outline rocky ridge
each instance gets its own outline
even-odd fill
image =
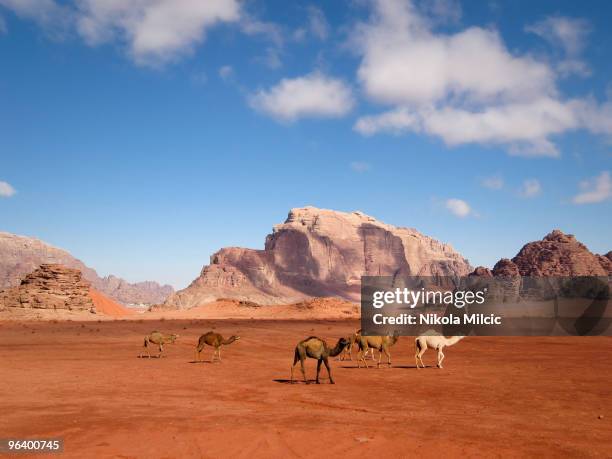
[[[313,297],[337,297],[352,301],[359,301],[361,276],[435,275],[467,275],[471,270],[469,262],[450,246],[420,233],[414,229],[397,227],[379,221],[360,212],[349,213],[310,207],[292,209],[284,223],[274,226],[272,234],[267,235],[264,250],[231,247],[222,249],[211,256],[210,264],[203,267],[199,277],[187,288],[169,296],[164,306],[168,308],[189,308],[211,302],[220,298],[230,298],[264,304],[283,304],[294,303]]]
[[[21,279],[27,274],[35,270],[42,264],[60,264],[81,271],[84,278],[90,282],[94,288],[115,300],[125,304],[136,303],[154,304],[162,302],[175,290],[169,285],[162,286],[155,282],[142,282],[131,284],[120,278],[113,276],[99,277],[95,270],[90,268],[67,252],[36,239],[4,232],[0,232],[0,289],[19,285]]]

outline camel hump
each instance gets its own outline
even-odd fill
[[[309,341],[314,339],[315,340],[323,341],[322,339],[316,336],[310,336],[308,337],[302,341],[304,342]]]

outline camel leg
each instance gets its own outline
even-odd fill
[[[145,342],[144,346],[147,353],[149,359],[151,357],[150,354],[147,342],[145,340]]]
[[[319,378],[321,365],[322,364],[322,360],[320,359],[318,360],[317,361],[317,367],[316,380],[316,384],[320,384]]]
[[[301,371],[303,376],[304,382],[307,383],[306,375],[305,371],[304,362],[305,358],[302,356],[300,356]]]
[[[365,366],[365,368],[368,368],[368,366],[367,362],[365,358],[365,353],[363,349],[361,349],[358,354],[358,368],[362,367],[361,366],[361,362],[363,362]]]
[[[292,365],[291,368],[291,384],[295,383],[294,382],[294,368],[297,363],[299,360],[297,349],[296,350],[294,356],[294,360]]]
[[[387,362],[389,367],[391,367],[391,355],[389,349],[385,347],[383,347],[383,351],[387,356],[388,362]]]
[[[335,384],[332,377],[331,370],[327,357],[323,361],[327,370],[330,382],[330,384]]]
[[[222,361],[221,358],[221,347],[220,345],[217,351],[218,355],[218,359],[220,363]]]
[[[438,368],[442,368],[442,362],[445,356],[444,355],[442,351],[442,348],[439,348],[438,351],[438,365],[437,363]]]
[[[379,368],[381,363],[383,353],[380,349],[379,351],[379,356],[377,364],[377,368]]]
[[[425,350],[426,349],[422,349],[417,355],[418,359],[420,362],[423,368],[425,368],[425,367],[424,363],[422,359],[422,355],[424,354]],[[418,369],[418,365],[417,363],[417,367]]]
[[[158,358],[162,358],[161,357],[163,350],[163,345],[161,342],[159,345],[159,353]]]

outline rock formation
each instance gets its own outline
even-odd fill
[[[169,285],[161,286],[155,282],[143,282],[131,284],[124,280],[111,275],[103,278],[99,277],[95,270],[88,267],[67,252],[49,245],[37,239],[0,232],[0,289],[18,285],[23,276],[33,271],[42,264],[47,263],[61,264],[81,271],[84,278],[90,282],[93,287],[115,300],[125,304],[132,303],[142,303],[151,304],[163,302],[174,290]]]
[[[531,276],[537,277],[542,276],[605,276],[612,275],[612,251],[604,255],[597,255],[590,252],[586,246],[578,241],[574,235],[566,234],[556,228],[541,240],[527,243],[512,260],[505,258],[500,259],[491,271],[480,265],[469,275],[480,276]]]
[[[514,276],[520,276],[519,270],[517,266],[513,261],[506,258],[502,258],[497,262],[493,268],[492,273],[495,276],[507,276],[505,277]]]
[[[204,267],[200,275],[189,287],[170,296],[166,302],[165,307],[188,308],[207,303],[219,298],[232,298],[264,304],[290,303],[313,297],[326,297],[333,296],[355,301],[359,300],[361,276],[434,275],[467,275],[471,270],[469,263],[450,246],[423,235],[414,229],[397,227],[383,223],[360,212],[349,213],[306,207],[291,210],[286,221],[274,227],[272,234],[267,236],[264,250],[257,250],[232,247],[223,249],[212,255],[210,264]]]
[[[82,278],[80,270],[68,268],[59,264],[42,264],[39,268],[25,276],[19,286],[8,288],[0,293],[0,303],[3,308],[21,308],[84,311],[95,311],[94,304],[89,294],[90,284]]]
[[[585,245],[581,243],[571,234],[565,234],[559,230],[554,230],[539,241],[527,243],[511,261],[517,266],[520,275],[525,276],[607,276],[610,271],[602,265],[600,257],[591,253]]]

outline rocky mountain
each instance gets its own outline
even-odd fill
[[[525,245],[513,259],[501,259],[492,270],[492,274],[496,276],[604,276],[612,275],[612,251],[604,255],[598,255],[591,253],[587,247],[576,239],[574,235],[564,233],[557,229],[549,233],[540,241],[531,242]],[[479,275],[484,275],[486,268],[478,267],[472,274]]]
[[[470,263],[450,246],[422,234],[414,229],[397,227],[383,223],[360,212],[347,213],[310,207],[292,209],[284,223],[274,226],[272,234],[267,236],[263,250],[232,247],[221,249],[211,257],[211,263],[203,268],[199,277],[187,288],[169,296],[165,304],[167,308],[190,308],[222,298],[238,299],[263,304],[293,303],[307,298],[333,296],[355,301],[359,300],[361,275],[467,275],[471,270]]]
[[[42,264],[60,264],[81,271],[84,278],[90,282],[95,289],[124,304],[135,303],[153,304],[163,302],[174,290],[169,285],[161,286],[155,282],[143,282],[132,284],[114,276],[99,277],[95,270],[90,268],[67,252],[36,239],[4,232],[0,232],[0,289],[19,285],[21,279],[27,274],[35,270]]]
[[[80,270],[68,268],[59,264],[42,264],[39,268],[25,276],[19,285],[0,292],[0,309],[9,308],[42,309],[81,311],[96,311],[90,294],[90,284],[82,278]]]

